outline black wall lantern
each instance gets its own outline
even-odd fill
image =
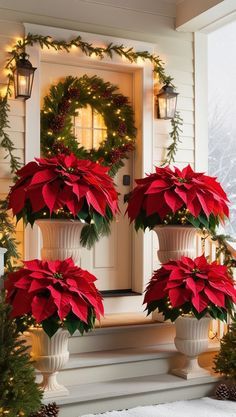
[[[174,88],[167,84],[166,85],[165,84],[157,95],[157,113],[158,111],[157,117],[161,119],[172,119],[175,115],[177,99],[178,93],[174,92]]]
[[[16,65],[14,69],[13,70],[14,86],[15,94],[15,98],[22,98],[26,100],[26,99],[30,98],[33,84],[34,74],[36,68],[33,67],[29,60],[29,55],[23,52],[19,56],[16,60]]]

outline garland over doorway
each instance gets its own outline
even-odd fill
[[[166,74],[164,64],[160,57],[147,51],[135,51],[134,48],[127,48],[122,44],[118,45],[111,43],[104,47],[97,47],[85,41],[84,42],[80,35],[68,42],[54,39],[50,36],[44,36],[30,33],[24,38],[16,42],[9,54],[9,58],[5,68],[10,72],[8,76],[9,80],[5,97],[0,97],[0,144],[6,151],[10,158],[11,172],[14,173],[19,167],[19,161],[14,155],[14,144],[10,139],[6,131],[9,126],[8,117],[9,107],[6,99],[11,95],[11,85],[13,80],[12,71],[21,54],[25,52],[27,46],[39,45],[41,49],[47,48],[57,51],[65,51],[69,53],[73,47],[81,51],[87,56],[95,56],[101,59],[107,57],[111,59],[116,55],[125,58],[131,63],[137,63],[138,59],[149,62],[153,65],[153,71],[158,77],[159,84],[168,84],[173,86],[173,78]],[[167,154],[162,164],[165,165],[174,162],[180,139],[179,135],[181,131],[182,119],[177,111],[175,116],[171,121],[172,129],[170,135],[172,142],[167,149]]]

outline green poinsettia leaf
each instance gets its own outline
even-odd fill
[[[76,316],[72,317],[68,317],[65,321],[64,324],[68,331],[69,331],[70,335],[73,335],[75,332],[79,327],[81,323],[81,319],[80,321]]]
[[[205,215],[201,214],[198,216],[198,219],[203,226],[207,229],[209,229],[209,221]]]
[[[199,218],[195,218],[193,215],[189,215],[188,218],[188,220],[195,228],[199,228],[200,224],[200,222]]]
[[[50,338],[56,333],[60,326],[59,321],[59,319],[54,317],[50,317],[42,322],[42,326],[45,332]]]

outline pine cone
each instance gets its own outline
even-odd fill
[[[54,402],[47,405],[42,405],[38,412],[34,413],[31,414],[30,417],[57,417],[59,412],[59,408],[55,402]]]
[[[236,385],[232,385],[229,389],[229,399],[233,401],[236,401]]]
[[[66,116],[58,114],[60,115],[56,115],[50,122],[50,127],[53,131],[55,133],[59,133],[64,126],[65,122],[65,117]]]
[[[229,395],[230,395],[229,389],[226,384],[222,384],[224,383],[221,384],[216,388],[215,393],[217,399],[220,400],[225,400],[229,399]]]
[[[78,99],[79,97],[80,92],[79,88],[73,87],[69,89],[66,95],[66,98],[69,99]]]

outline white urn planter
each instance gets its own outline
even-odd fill
[[[68,395],[69,391],[62,385],[57,382],[57,375],[59,370],[63,368],[69,359],[68,342],[68,338],[69,334],[67,330],[59,329],[50,339],[43,329],[38,327],[28,329],[32,344],[31,356],[34,363],[35,368],[39,370],[43,375],[43,379],[40,386],[44,391],[44,398],[48,398]]]
[[[191,226],[173,225],[160,225],[153,228],[156,233],[158,237],[159,245],[159,249],[157,253],[160,263],[164,263],[170,260],[179,260],[181,256],[185,256],[194,258],[196,254],[196,237],[197,229]]]
[[[79,220],[49,219],[44,219],[40,220],[37,220],[36,223],[39,227],[41,231],[42,235],[43,245],[41,251],[41,256],[42,260],[64,260],[71,257],[76,265],[80,266],[81,258],[80,260],[81,254],[80,235],[85,223],[80,222]]]
[[[172,373],[176,375],[186,379],[190,379],[200,377],[209,376],[210,372],[206,369],[199,366],[198,359],[198,355],[204,352],[208,349],[209,338],[208,337],[209,325],[211,321],[211,317],[204,317],[199,320],[197,318],[189,316],[179,316],[175,322],[176,330],[176,336],[174,340],[175,345],[178,351],[185,355],[185,364],[183,368],[177,369],[172,370]]]

